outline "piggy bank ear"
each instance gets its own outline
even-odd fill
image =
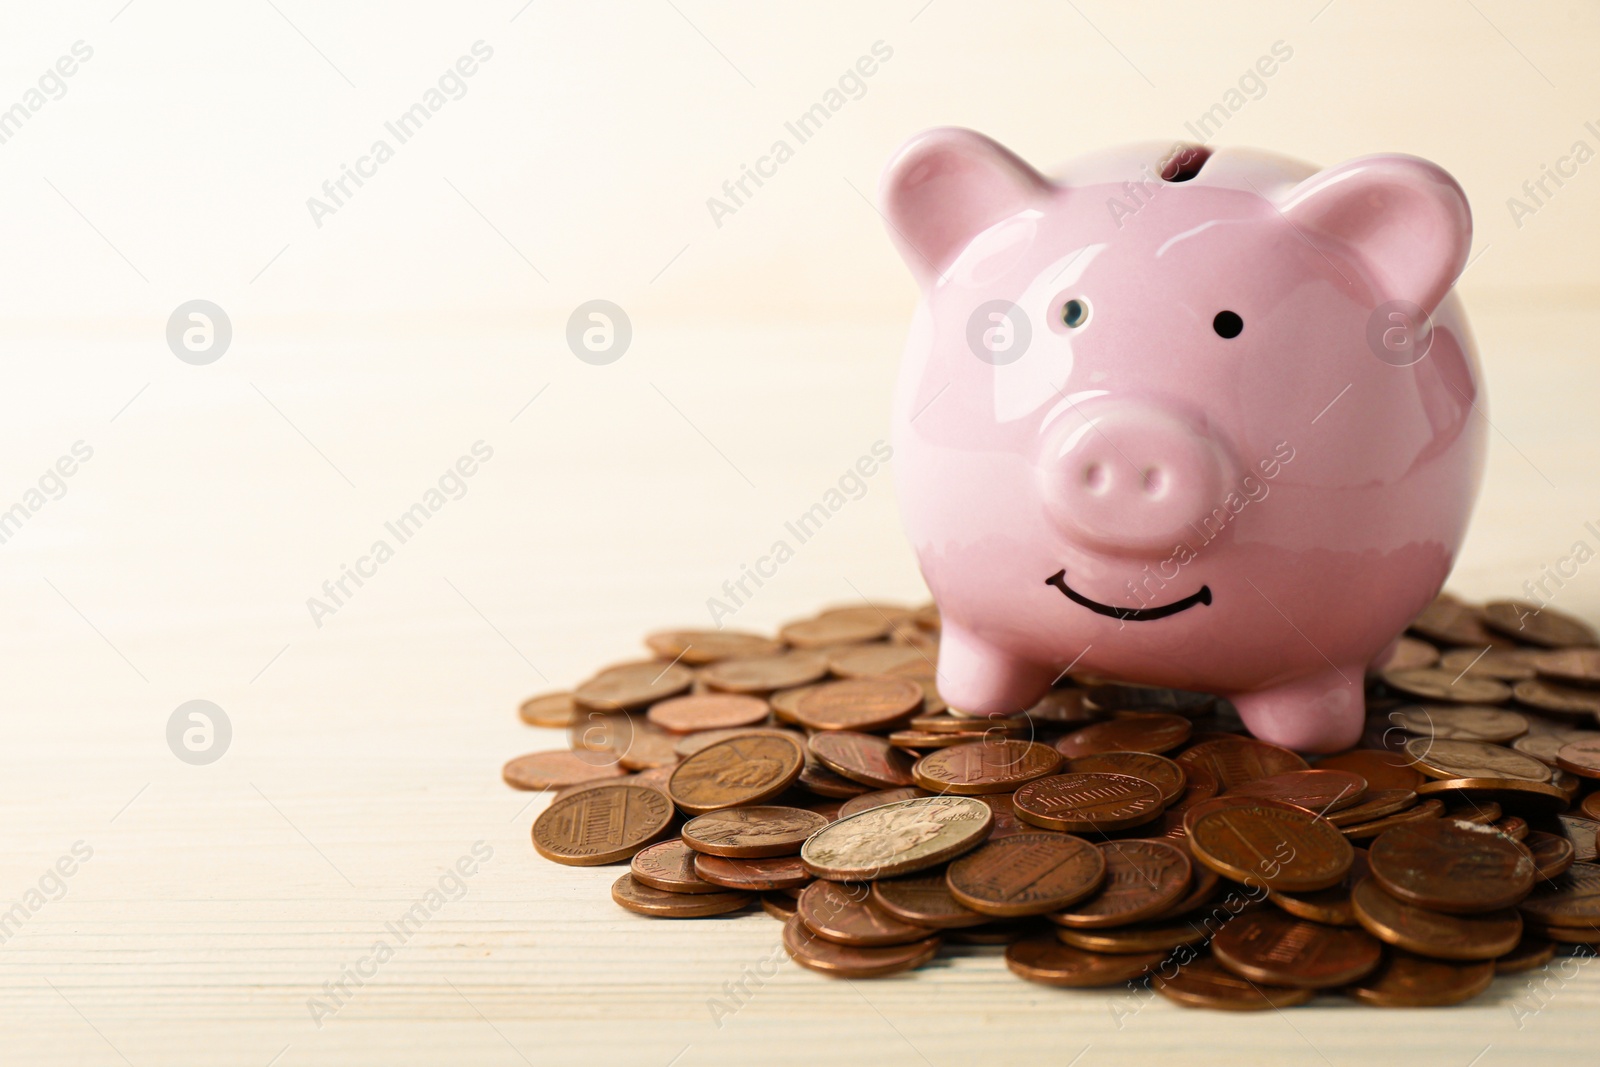
[[[969,129],[943,128],[926,131],[907,143],[888,166],[880,184],[880,202],[894,241],[912,271],[924,286],[938,279],[976,234],[1046,196],[1052,185],[1024,161],[994,141]]]
[[[1362,157],[1319,172],[1290,191],[1277,205],[1285,217],[1313,244],[1333,242],[1344,245],[1367,266],[1380,288],[1379,300],[1408,300],[1431,315],[1465,266],[1472,236],[1471,214],[1464,192],[1449,174],[1433,163],[1415,157],[1397,154]]]

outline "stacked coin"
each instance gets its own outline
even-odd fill
[[[872,604],[835,608],[783,627],[776,637],[729,631],[664,631],[645,639],[654,658],[612,666],[572,690],[530,698],[519,711],[529,725],[567,729],[569,748],[528,754],[506,763],[502,776],[514,787],[555,793],[532,827],[537,852],[567,865],[631,863],[611,891],[619,906],[657,918],[699,918],[759,908],[783,923],[782,944],[798,963],[828,975],[872,978],[919,967],[948,944],[1002,946],[1008,966],[1024,979],[1067,988],[1139,984],[1182,1004],[1238,1010],[1293,1006],[1327,990],[1382,1006],[1454,1005],[1485,990],[1495,974],[1524,970],[1600,942],[1600,728],[1600,641],[1585,623],[1545,607],[1508,601],[1476,606],[1444,594],[1419,617],[1368,683],[1368,724],[1359,748],[1314,760],[1247,736],[1231,704],[1211,696],[1088,677],[1067,678],[1035,706],[1004,717],[972,718],[944,705],[935,686],[939,625],[937,610]]]

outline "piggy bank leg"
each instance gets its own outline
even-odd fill
[[[1231,697],[1245,725],[1256,738],[1301,752],[1322,753],[1342,751],[1356,744],[1363,730],[1365,715],[1362,664],[1329,671],[1272,688]]]
[[[1019,659],[999,649],[958,624],[946,620],[941,630],[936,683],[940,694],[953,709],[972,715],[1014,715],[1032,707],[1049,688],[1055,676],[1052,669]]]

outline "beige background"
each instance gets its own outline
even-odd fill
[[[719,1029],[707,1001],[774,950],[778,927],[762,917],[673,925],[632,918],[604,898],[614,873],[544,865],[526,843],[534,805],[497,781],[507,756],[561,742],[515,722],[518,700],[635,653],[647,628],[703,622],[712,597],[887,432],[887,395],[914,292],[863,195],[900,141],[932,123],[980,127],[1043,165],[1119,140],[1176,137],[1280,39],[1295,53],[1216,137],[1326,161],[1400,149],[1437,159],[1463,182],[1479,216],[1475,256],[1462,286],[1483,350],[1495,430],[1484,497],[1454,585],[1472,596],[1514,593],[1600,521],[1595,420],[1600,163],[1590,162],[1518,228],[1505,202],[1600,124],[1600,9],[1580,3],[983,4],[540,3],[339,5],[114,0],[14,14],[0,40],[0,109],[81,39],[95,54],[0,150],[0,189],[10,210],[0,273],[0,511],[81,439],[95,454],[0,550],[7,691],[0,773],[0,901],[17,901],[79,840],[94,856],[0,947],[0,1057],[9,1063],[849,1063],[1068,1062],[1370,1063],[1377,1054],[1425,1066],[1524,1062],[1536,1048],[1586,1054],[1600,971],[1551,980],[1541,1013],[1518,978],[1459,1012],[1357,1012],[1336,997],[1285,1015],[1238,1018],[1150,1005],[1120,1021],[1109,996],[1064,994],[1014,981],[992,953],[965,954],[895,982],[834,984],[788,966]],[[758,629],[858,595],[916,600],[924,594],[897,527],[890,470],[877,476],[733,620]],[[318,229],[305,203],[480,39],[495,51],[454,99]],[[881,39],[894,56],[748,203],[716,227],[704,203]],[[436,517],[320,628],[305,604],[479,440],[494,455]],[[306,1004],[480,839],[494,857],[322,1028]],[[233,320],[233,347],[210,367],[182,364],[164,344],[167,316],[190,298],[215,300]],[[562,340],[570,310],[600,296],[628,309],[634,345],[606,368],[579,363]],[[193,768],[167,750],[164,727],[177,704],[197,697],[225,708],[235,736],[220,762]],[[1600,580],[1590,567],[1559,594],[1558,605],[1600,619]]]

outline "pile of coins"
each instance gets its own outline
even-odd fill
[[[784,627],[775,638],[727,631],[663,631],[645,639],[653,658],[606,668],[571,692],[538,695],[521,705],[524,722],[567,730],[571,747],[514,758],[502,773],[512,787],[555,792],[531,830],[536,851],[557,863],[630,865],[611,890],[621,908],[662,919],[727,915],[757,906],[783,923],[782,942],[795,962],[828,975],[866,978],[900,973],[930,961],[944,944],[1001,946],[1012,972],[1050,986],[1151,988],[1181,1005],[1239,1010],[1291,1006],[1332,990],[1373,1006],[1438,1006],[1458,1003],[1485,991],[1494,976],[1543,966],[1559,952],[1592,954],[1600,943],[1600,640],[1589,626],[1554,609],[1508,601],[1477,606],[1444,594],[1417,619],[1367,685],[1368,725],[1357,749],[1313,759],[1248,737],[1230,703],[1212,696],[1094,678],[1065,676],[1038,705],[1008,717],[972,718],[944,705],[934,684],[940,622],[935,609],[868,605],[833,609]]]

